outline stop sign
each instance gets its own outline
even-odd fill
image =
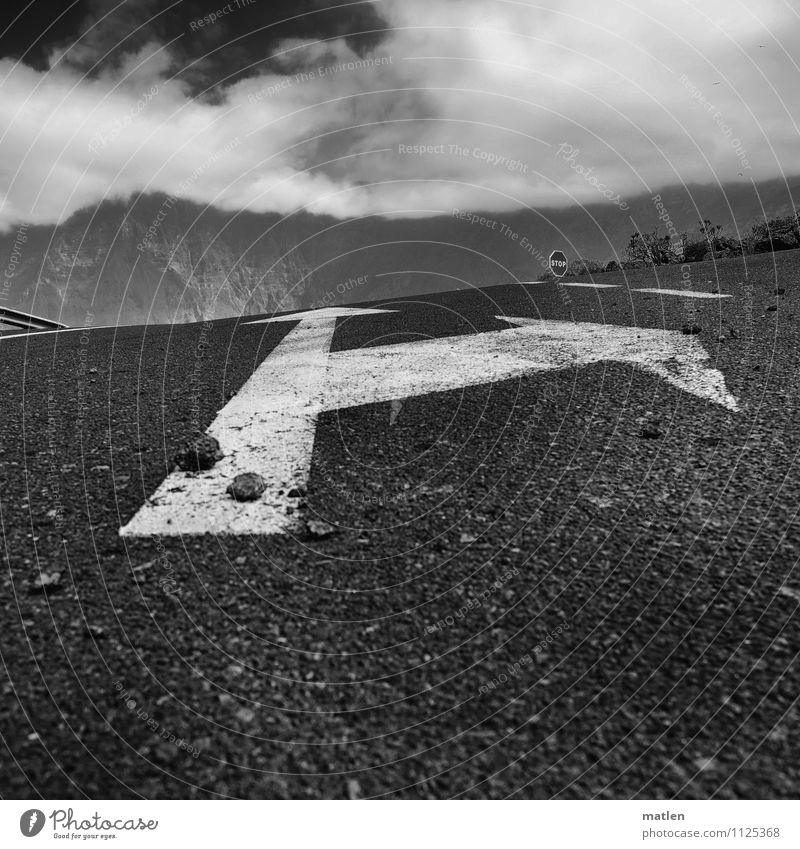
[[[568,265],[566,256],[561,250],[556,250],[551,253],[549,259],[549,267],[554,276],[559,278],[564,276],[566,273]]]

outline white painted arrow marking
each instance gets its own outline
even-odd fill
[[[297,321],[307,324],[315,324],[324,323],[326,327],[330,328],[332,334],[335,323],[335,319],[340,317],[359,316],[395,312],[395,310],[389,310],[374,308],[329,307],[320,309],[315,309],[274,317],[246,322],[248,324],[260,324],[280,322]]]
[[[120,532],[122,536],[138,536],[220,533],[235,534],[269,534],[287,532],[292,526],[291,506],[298,500],[287,495],[291,489],[305,489],[310,468],[317,417],[320,410],[327,360],[337,318],[343,316],[383,313],[390,310],[331,308],[257,321],[253,323],[301,321],[266,359],[228,404],[221,410],[207,432],[219,441],[225,456],[210,470],[198,473],[176,471],[170,474],[144,506]],[[226,488],[237,474],[256,471],[268,484],[259,501],[239,503],[226,494]]]
[[[543,371],[613,361],[631,363],[700,398],[736,411],[737,400],[727,392],[722,374],[708,365],[709,355],[697,338],[672,331],[610,325],[497,316],[516,327],[499,331],[329,353],[336,316],[384,312],[334,309],[300,314],[302,321],[253,374],[238,395],[220,412],[208,432],[218,439],[226,457],[211,470],[197,474],[173,472],[121,533],[125,536],[197,534],[265,534],[290,532],[292,524],[287,493],[292,486],[304,487],[309,475],[316,420],[320,412],[490,383]],[[254,470],[267,480],[269,486],[259,501],[241,504],[226,496],[226,487],[236,474]],[[287,316],[276,320],[293,320],[299,316]]]
[[[617,361],[631,363],[664,379],[680,389],[733,410],[737,409],[736,399],[726,391],[723,374],[707,365],[709,355],[697,338],[673,331],[600,324],[496,316],[501,320],[518,326],[514,329],[338,352],[330,355],[323,409],[331,410],[495,382],[536,372],[591,364],[603,361]]]

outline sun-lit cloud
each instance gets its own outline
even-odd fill
[[[186,19],[175,37],[156,37],[152,28],[130,39],[138,17],[131,3],[114,41],[114,3],[99,4],[97,26],[75,43],[52,48],[48,69],[37,69],[10,58],[0,60],[1,226],[58,221],[105,198],[159,191],[223,208],[285,213],[301,208],[342,217],[368,215],[421,215],[461,208],[495,210],[588,203],[626,197],[678,183],[763,179],[797,171],[798,103],[794,90],[800,18],[784,3],[622,1],[526,3],[479,0],[386,0],[372,4],[383,25],[365,49],[339,30],[330,40],[293,35],[271,43],[262,61],[241,72],[242,52],[223,52]],[[208,44],[216,80],[202,87],[211,67],[193,46]],[[99,53],[113,55],[113,63],[97,64]],[[240,32],[247,10],[236,10]],[[234,65],[222,70],[220,55]]]

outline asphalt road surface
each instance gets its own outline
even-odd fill
[[[227,321],[177,327],[100,329],[0,339],[2,573],[0,577],[2,670],[0,792],[10,797],[481,798],[794,798],[800,777],[798,507],[800,477],[794,462],[800,439],[800,294],[775,295],[773,280],[726,279],[719,298],[711,281],[694,284],[707,298],[633,291],[620,276],[601,275],[616,288],[538,284],[488,288],[373,305],[395,311],[338,319],[330,353],[512,330],[499,316],[525,318],[677,332],[674,338],[701,347],[736,403],[734,410],[623,359],[598,361],[320,413],[316,425],[308,486],[297,498],[296,533],[120,537],[119,533],[171,473],[173,452],[194,428],[205,429],[297,326],[293,321],[261,324]]]

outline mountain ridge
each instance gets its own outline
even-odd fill
[[[571,258],[620,259],[632,231],[665,227],[653,198],[657,196],[677,230],[693,231],[701,217],[723,225],[734,236],[766,216],[790,214],[800,198],[800,176],[754,184],[671,187],[629,199],[627,211],[608,203],[563,208],[502,212],[460,211],[422,218],[370,218],[341,220],[300,211],[286,216],[270,213],[230,212],[153,194],[127,201],[111,200],[75,213],[59,225],[22,226],[0,237],[0,256],[5,256],[2,304],[77,325],[88,322],[107,324],[172,323],[275,312],[405,295],[424,294],[476,285],[485,286],[540,278],[551,250],[559,247]]]

